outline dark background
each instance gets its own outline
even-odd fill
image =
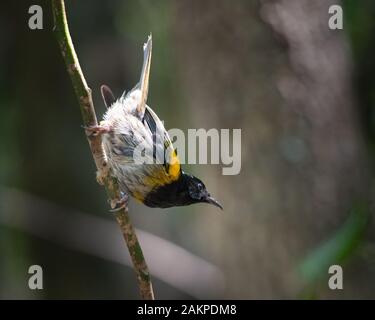
[[[152,274],[156,298],[374,298],[375,280],[375,252],[373,214],[374,149],[375,135],[374,109],[375,3],[369,0],[332,1],[328,0],[224,1],[145,1],[112,0],[108,1],[66,1],[70,29],[82,69],[91,88],[98,117],[105,111],[98,89],[102,83],[109,84],[117,95],[132,88],[138,80],[142,62],[142,45],[151,31],[153,36],[153,55],[148,103],[165,122],[167,128],[242,128],[242,170],[238,176],[222,176],[220,165],[190,165],[184,167],[200,177],[224,206],[224,213],[205,205],[163,210],[147,208],[132,201],[130,207],[132,221],[141,231],[139,236]],[[104,191],[95,181],[95,169],[81,124],[81,114],[55,38],[49,1],[4,1],[0,14],[0,296],[4,299],[105,298],[125,299],[138,297],[134,271],[129,266],[128,253],[108,206]],[[344,7],[344,31],[328,29],[328,6],[339,3]],[[344,269],[344,290],[328,290],[328,266],[339,263]],[[44,289],[33,291],[27,287],[29,265],[41,264],[44,274]],[[33,4],[41,4],[44,15],[44,30],[30,30],[28,8]]]

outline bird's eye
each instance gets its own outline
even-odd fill
[[[203,190],[203,186],[200,182],[198,185],[198,190],[201,191]]]

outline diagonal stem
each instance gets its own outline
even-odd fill
[[[84,127],[97,126],[97,119],[92,99],[91,90],[88,86],[81,69],[73,44],[70,34],[65,9],[64,0],[52,0],[52,5],[54,21],[54,31],[68,72],[72,82],[75,93],[78,99],[80,108],[82,115]],[[127,205],[116,213],[116,218],[121,230],[129,251],[137,276],[138,283],[142,299],[154,299],[154,296],[150,274],[139,242],[133,226],[130,220]],[[111,175],[106,162],[104,150],[103,150],[100,136],[88,137],[89,145],[97,168],[100,175],[98,182],[104,185],[108,196],[111,202],[117,202],[121,198],[119,189],[117,179]]]

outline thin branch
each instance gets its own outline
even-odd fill
[[[66,16],[64,0],[52,0],[52,4],[54,20],[54,31],[61,50],[62,54],[64,60],[74,88],[75,93],[78,99],[82,115],[84,127],[88,127],[97,125],[97,119],[92,99],[91,90],[87,84],[81,69],[72,41],[69,30]],[[116,218],[126,242],[136,273],[141,296],[144,299],[154,299],[154,295],[149,271],[139,242],[134,229],[130,221],[127,205],[126,207],[116,212]],[[104,185],[111,203],[117,202],[121,198],[117,180],[110,174],[102,147],[101,138],[98,136],[88,138],[89,145],[99,174],[98,182]]]

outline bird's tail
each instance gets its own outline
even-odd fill
[[[141,99],[139,104],[137,107],[137,111],[140,115],[144,112],[147,100],[149,84],[149,78],[151,62],[152,48],[152,35],[150,34],[147,41],[144,45],[143,48],[144,54],[144,58],[141,75],[139,84],[138,85],[141,92]]]

